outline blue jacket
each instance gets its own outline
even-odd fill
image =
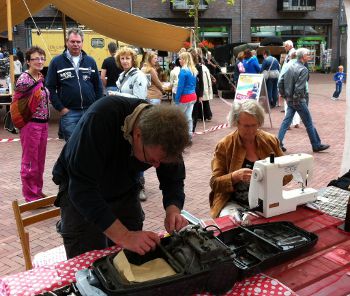
[[[196,81],[197,79],[188,68],[181,68],[179,75],[178,84],[177,90],[175,98],[175,102],[176,104],[180,102],[181,95],[192,94],[196,92]]]
[[[260,73],[260,66],[258,61],[256,57],[254,56],[248,59],[249,60],[245,59],[243,60],[243,64],[245,69],[245,73],[251,73],[255,74]]]
[[[265,71],[264,70],[268,71],[271,65],[271,69],[269,70],[280,70],[280,66],[278,60],[275,58],[271,56],[269,56],[264,59],[264,60],[261,67],[261,72]],[[270,64],[272,63],[272,65]]]
[[[336,81],[337,84],[342,84],[345,80],[346,74],[343,72],[337,72],[334,76],[333,78],[335,82]]]
[[[50,92],[52,104],[56,110],[60,111],[64,108],[79,110],[77,109],[86,109],[98,99],[102,97],[103,90],[97,66],[95,60],[83,51],[82,52],[77,75],[73,62],[69,59],[66,51],[54,58],[49,65],[46,81],[46,85]]]

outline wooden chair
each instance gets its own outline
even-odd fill
[[[29,241],[29,233],[25,229],[27,226],[46,220],[59,216],[60,216],[60,208],[52,207],[55,200],[57,196],[49,196],[38,200],[27,203],[19,204],[18,200],[14,200],[12,204],[14,215],[16,222],[18,234],[21,242],[22,251],[24,257],[26,270],[32,269],[33,267],[31,256]],[[65,253],[62,245],[58,248],[55,248],[48,251],[39,253],[35,256],[46,254],[48,258],[55,258],[57,262],[66,260]],[[24,216],[23,213],[36,210],[42,208],[43,210],[39,212],[32,214]],[[57,258],[57,256],[53,256],[52,250],[59,253],[61,258]]]

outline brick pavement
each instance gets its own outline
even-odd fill
[[[321,153],[314,153],[315,159],[315,170],[313,179],[309,185],[315,188],[320,188],[326,186],[328,182],[338,176],[343,152],[345,116],[345,87],[340,101],[335,102],[330,100],[334,86],[331,75],[315,73],[311,75],[310,84],[310,106],[314,122],[323,142],[331,145],[330,149]],[[24,270],[21,248],[15,227],[11,203],[16,198],[22,201],[19,174],[21,147],[19,141],[10,143],[0,143],[0,229],[0,276],[19,272]],[[222,129],[202,135],[195,135],[192,146],[184,157],[187,169],[186,190],[186,201],[185,208],[201,218],[209,217],[208,195],[209,191],[210,163],[215,144],[231,130]],[[146,188],[149,198],[143,205],[146,214],[145,229],[156,231],[163,229],[162,222],[164,218],[160,193],[154,169],[150,169],[145,173],[146,179]],[[62,243],[60,238],[55,232],[54,221],[43,222],[43,223],[30,229],[31,239],[31,245],[34,253],[42,250],[49,249]],[[304,152],[313,154],[304,126],[298,129],[293,128],[286,133],[285,144],[288,153]],[[49,194],[56,194],[57,189],[51,180],[51,173],[52,167],[64,143],[56,139],[48,141],[48,145],[44,181],[44,193]],[[211,104],[214,116],[212,121],[207,123],[207,128],[223,123],[229,110],[229,106],[216,97]],[[276,135],[283,116],[279,108],[274,108],[271,113],[273,128],[270,128],[267,116],[264,129]],[[50,123],[49,137],[56,138],[57,134],[57,113],[53,111]],[[13,135],[0,128],[0,138],[18,138],[18,135]],[[4,109],[0,109],[0,116],[1,123],[4,115]],[[202,131],[202,122],[197,125],[197,131]]]

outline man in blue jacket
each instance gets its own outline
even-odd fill
[[[95,60],[89,56],[82,50],[84,35],[81,29],[77,28],[72,28],[67,31],[66,43],[67,49],[60,55],[54,58],[49,65],[46,83],[51,95],[51,101],[54,108],[61,114],[60,125],[60,130],[62,133],[63,137],[67,142],[79,120],[90,105],[102,96],[103,89],[98,70]]]

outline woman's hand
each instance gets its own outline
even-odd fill
[[[231,173],[231,177],[233,184],[235,184],[239,182],[244,182],[249,183],[251,178],[252,172],[252,170],[247,168],[243,168],[238,170],[237,170]]]

